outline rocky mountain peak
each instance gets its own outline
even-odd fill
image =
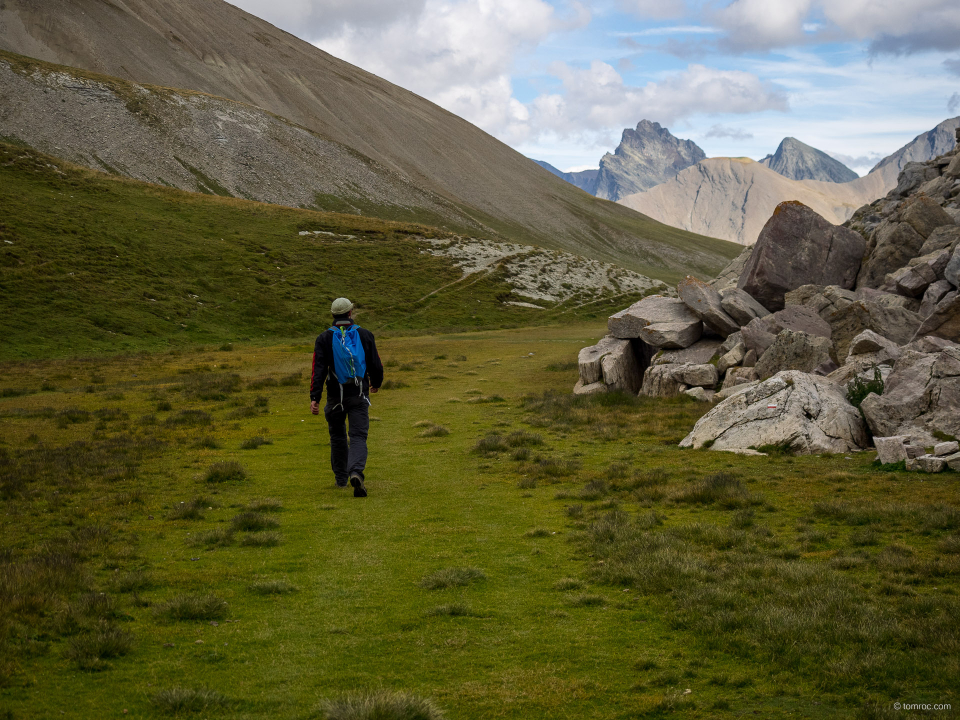
[[[635,130],[628,128],[624,130],[620,144],[613,154],[608,153],[600,160],[600,169],[597,179],[596,196],[615,201],[627,195],[654,187],[675,177],[680,171],[706,158],[705,152],[692,141],[679,139],[658,123],[644,119],[639,122]]]
[[[792,137],[788,137],[783,139],[775,153],[764,158],[759,162],[783,176],[793,180],[813,180],[843,183],[857,179],[858,175],[840,162],[823,152]]]

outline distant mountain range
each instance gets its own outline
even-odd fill
[[[684,170],[674,178],[649,190],[624,197],[618,202],[670,225],[747,245],[752,244],[777,205],[784,200],[799,200],[835,224],[843,223],[860,207],[881,197],[896,186],[899,172],[908,162],[929,160],[955,148],[954,131],[960,124],[959,117],[943,121],[930,131],[922,134],[881,162],[867,175],[843,183],[810,179],[792,180],[787,173],[798,175],[837,172],[837,167],[824,161],[822,153],[790,138],[784,141],[776,154],[759,163],[746,158],[711,158]],[[773,171],[773,164],[782,169],[780,174]]]

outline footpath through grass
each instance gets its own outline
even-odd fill
[[[600,326],[570,326],[381,340],[389,385],[373,398],[367,499],[333,487],[324,422],[308,414],[309,346],[208,348],[114,358],[4,364],[0,403],[0,718],[160,717],[289,718],[334,717],[344,696],[392,698],[395,691],[440,708],[447,718],[541,718],[938,717],[894,709],[893,702],[958,704],[960,528],[956,474],[929,476],[878,472],[869,453],[832,457],[748,457],[675,447],[706,406],[684,399],[657,402],[617,395],[572,399],[576,350],[603,334]]]

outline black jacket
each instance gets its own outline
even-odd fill
[[[340,400],[340,386],[333,370],[333,331],[329,328],[316,338],[313,360],[310,393],[310,400],[319,402],[322,398],[324,381],[326,382],[328,398],[333,398],[334,404]],[[364,352],[367,373],[362,382],[362,393],[369,396],[369,387],[379,388],[383,383],[384,369],[376,347],[374,335],[366,329],[357,328]],[[351,382],[343,385],[343,397],[355,397],[361,394],[361,387]]]

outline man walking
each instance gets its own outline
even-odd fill
[[[383,381],[384,369],[376,348],[374,336],[370,331],[361,328],[353,322],[353,305],[347,298],[338,298],[332,304],[333,326],[316,338],[310,391],[311,413],[318,415],[325,381],[327,386],[327,403],[324,410],[330,437],[331,463],[337,487],[354,486],[354,497],[367,497],[364,481],[364,470],[367,458],[366,442],[369,428],[369,393],[377,393]],[[349,423],[349,435],[346,427]]]

